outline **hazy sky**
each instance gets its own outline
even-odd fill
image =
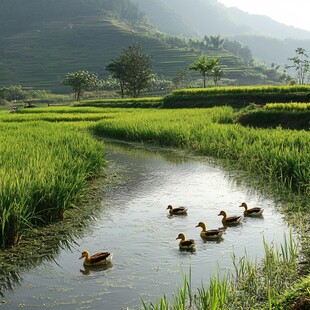
[[[265,15],[270,17],[275,20],[288,25],[303,29],[310,31],[310,0],[219,0],[217,1],[229,7],[237,7],[242,10],[252,14],[256,14]]]

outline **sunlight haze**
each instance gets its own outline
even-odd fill
[[[310,1],[306,0],[295,0],[293,1],[283,0],[223,0],[217,0],[221,3],[228,7],[236,7],[251,14],[265,15],[272,18],[276,21],[283,23],[287,25],[292,26],[310,31],[310,21],[309,17],[310,5]]]

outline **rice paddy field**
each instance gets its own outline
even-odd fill
[[[309,228],[310,180],[310,132],[305,130],[259,129],[244,127],[234,122],[236,112],[229,106],[204,109],[131,109],[80,107],[53,107],[37,109],[20,109],[15,113],[10,113],[6,110],[0,111],[0,189],[0,199],[1,223],[0,240],[2,248],[17,243],[20,237],[30,229],[61,219],[68,208],[79,202],[79,198],[85,194],[89,180],[99,174],[105,164],[103,147],[93,135],[154,144],[167,147],[179,148],[202,155],[223,159],[239,169],[248,173],[252,182],[258,186],[272,188],[275,196],[286,201],[285,213],[291,222],[306,233]],[[309,258],[309,237],[304,233],[302,242],[304,255]]]

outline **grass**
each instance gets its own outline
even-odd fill
[[[187,89],[175,90],[171,93],[174,95],[186,95],[191,94],[189,95],[208,94],[228,94],[232,95],[235,94],[246,93],[250,94],[253,93],[260,93],[258,94],[267,93],[286,93],[305,92],[309,92],[310,86],[306,85],[292,85],[294,86],[286,85],[279,86],[243,86],[237,87],[233,86],[217,87],[205,88],[191,89]]]
[[[0,212],[1,216],[0,221],[0,246],[4,247],[17,243],[24,232],[32,226],[45,224],[53,221],[62,219],[64,212],[82,196],[87,185],[87,180],[96,175],[104,163],[104,154],[102,143],[97,142],[86,132],[81,132],[78,128],[71,125],[60,123],[49,123],[40,121],[34,122],[7,123],[0,122],[0,137],[2,142],[0,146]]]
[[[134,110],[127,110],[103,121],[95,123],[92,129],[95,134],[128,140],[153,143],[171,147],[179,147],[197,152],[201,154],[231,160],[238,164],[240,168],[257,175],[261,175],[267,182],[281,182],[289,191],[305,194],[309,193],[310,175],[310,136],[309,132],[284,130],[280,128],[276,129],[262,129],[246,128],[238,124],[226,124],[233,121],[234,115],[233,109],[229,107],[220,107],[216,108],[196,110],[192,109],[172,110]]]
[[[264,241],[265,255],[260,264],[253,263],[246,254],[238,262],[233,255],[234,270],[223,275],[215,274],[211,280],[208,287],[202,286],[194,291],[191,286],[191,274],[189,271],[189,276],[183,275],[183,284],[173,296],[172,302],[165,296],[155,303],[150,302],[149,305],[143,300],[143,310],[149,310],[154,309],[163,310],[170,309],[177,310],[181,309],[202,310],[250,309],[273,309],[274,305],[278,304],[279,297],[291,287],[293,282],[296,282],[298,272],[297,265],[298,252],[296,243],[293,242],[292,233],[280,248],[275,248],[274,245],[268,246]]]
[[[164,97],[163,103],[163,107],[168,108],[193,108],[197,107],[202,108],[207,108],[217,106],[229,105],[239,109],[252,103],[260,104],[264,105],[271,102],[279,102],[288,103],[296,101],[305,102],[309,102],[310,100],[309,92],[310,88],[308,85],[285,86],[251,86],[229,87],[194,88],[188,89],[174,90],[171,94]]]
[[[236,114],[231,107],[221,107],[206,109],[161,110],[157,109],[111,109],[87,107],[51,107],[43,109],[20,109],[16,114],[0,111],[0,177],[1,243],[3,247],[16,242],[24,232],[34,225],[39,225],[62,218],[67,209],[83,196],[88,180],[95,176],[104,164],[104,152],[101,143],[96,142],[87,131],[104,136],[180,148],[213,157],[227,159],[232,163],[236,163],[240,169],[248,171],[252,177],[259,178],[272,185],[274,191],[278,187],[284,191],[301,197],[298,205],[287,203],[289,207],[286,214],[293,214],[298,226],[302,219],[305,224],[303,236],[303,245],[309,244],[306,237],[309,217],[310,145],[309,132],[278,129],[262,129],[246,128],[234,122]],[[189,281],[184,276],[183,286],[174,297],[172,302],[165,296],[157,303],[148,305],[144,302],[144,309],[226,309],[232,305],[237,309],[261,309],[266,306],[271,309],[284,291],[297,281],[296,249],[290,238],[279,250],[265,246],[265,259],[258,265],[245,256],[242,261],[235,262],[235,272],[224,277],[215,276],[208,287],[201,287],[194,292]],[[303,252],[307,259],[310,252]]]
[[[300,103],[294,102],[296,103],[272,103],[266,104],[265,109],[267,110],[286,111],[294,112],[299,111],[301,112],[310,110],[310,103]]]
[[[104,107],[117,108],[121,107],[126,108],[157,108],[161,106],[162,104],[163,99],[159,97],[158,98],[152,97],[148,98],[136,98],[132,99],[128,98],[124,99],[116,99],[84,100],[82,101],[78,104],[75,106],[83,106]]]

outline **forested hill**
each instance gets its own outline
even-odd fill
[[[173,77],[181,69],[185,69],[203,53],[213,57],[221,57],[220,65],[225,71],[225,78],[230,83],[235,85],[260,84],[274,83],[273,76],[269,76],[267,71],[240,58],[238,54],[230,52],[224,49],[219,50],[212,48],[208,49],[205,44],[202,51],[198,45],[179,45],[162,33],[149,23],[146,17],[131,0],[1,0],[0,19],[0,86],[13,85],[19,85],[32,88],[47,89],[54,91],[67,90],[61,83],[67,73],[79,70],[86,70],[96,73],[102,78],[107,78],[109,73],[105,68],[123,49],[136,42],[141,44],[145,52],[152,54],[154,71],[159,76]]]
[[[130,22],[137,23],[142,22],[144,15],[138,10],[137,5],[129,0],[44,0],[1,0],[0,19],[0,33],[7,33],[22,29],[28,29],[37,23],[46,23],[59,20],[68,19],[80,16],[99,15],[105,15],[110,14],[121,19],[125,19]]]
[[[195,33],[199,35],[213,35],[218,34],[222,36],[247,35],[259,35],[284,39],[288,38],[301,39],[310,39],[310,32],[280,23],[266,16],[253,14],[248,13],[236,8],[228,8],[216,0],[131,0],[138,4],[140,9],[150,18],[151,22],[164,32],[176,35],[191,35]]]

